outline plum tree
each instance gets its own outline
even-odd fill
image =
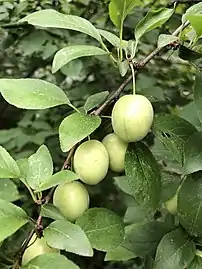
[[[105,146],[107,149],[109,156],[109,165],[111,170],[115,172],[123,172],[124,170],[124,164],[125,154],[127,149],[128,143],[127,143],[118,137],[115,133],[111,133],[104,137],[104,138],[102,141],[102,142]]]
[[[97,140],[91,140],[83,143],[78,147],[74,155],[74,160],[73,160],[75,172],[79,175],[81,180],[85,183],[91,185],[95,185],[97,184],[104,179],[108,171],[109,165],[109,156],[107,150],[103,144]]]
[[[89,205],[89,195],[87,190],[82,183],[81,183],[77,181],[72,181],[74,182],[69,182],[59,185],[56,189],[53,196],[53,204],[60,209],[61,213],[70,221],[74,221],[83,214],[86,209],[88,209]]]
[[[113,108],[112,113],[112,126],[115,133],[123,140],[127,142],[134,142],[142,140],[146,136],[150,129],[152,124],[154,115],[153,108],[149,100],[145,96],[139,95],[134,95],[130,94],[122,97],[116,102]]]

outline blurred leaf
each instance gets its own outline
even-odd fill
[[[197,3],[193,5],[187,9],[185,14],[183,14],[182,19],[183,24],[185,22],[187,18],[185,17],[188,15],[192,15],[201,14],[202,12],[202,3]]]
[[[202,14],[196,14],[194,15],[186,15],[186,19],[189,20],[189,21],[191,25],[194,29],[199,37],[200,36],[202,35]]]
[[[128,60],[125,60],[123,61],[118,64],[119,68],[119,71],[122,77],[124,77],[126,74],[129,68]]]
[[[76,220],[76,224],[77,224],[83,229],[87,236],[93,248],[102,251],[109,251],[113,249],[121,244],[124,238],[124,227],[120,217],[113,212],[105,208],[92,208],[85,211],[83,215]]]
[[[28,217],[24,211],[19,207],[18,207],[13,204],[6,201],[0,199],[0,242],[1,242],[5,239],[10,236],[14,233],[29,221]]]
[[[52,66],[52,72],[54,73],[56,72],[62,67],[71,61],[81,57],[101,55],[106,55],[107,53],[107,52],[98,47],[94,46],[84,45],[72,45],[74,46],[69,46],[62,49],[58,51],[55,55]]]
[[[123,25],[123,22],[127,16],[132,11],[134,7],[141,4],[141,1],[139,0],[111,0],[109,6],[109,15],[111,20],[114,24],[116,27],[120,29]]]
[[[18,191],[17,187],[14,182],[9,179],[1,179],[0,182],[0,199],[8,201],[12,201],[11,202],[19,199],[20,197],[20,195]]]
[[[119,246],[114,249],[111,249],[113,250],[107,252],[105,256],[105,261],[126,261],[128,260],[136,257],[136,255],[126,248],[122,246]]]
[[[162,239],[158,246],[156,255],[155,260],[154,269],[163,269],[161,268],[168,269],[179,268],[179,269],[183,268],[187,268],[187,267],[193,259],[195,255],[195,245],[187,235],[187,234],[180,229],[177,229],[165,235]]]
[[[61,148],[63,152],[66,152],[70,150],[74,145],[82,140],[93,132],[98,128],[101,123],[101,118],[97,116],[89,115],[85,115],[81,113],[75,113],[65,118],[60,125],[59,130],[59,135]]]
[[[202,222],[202,183],[201,185],[202,176],[201,172],[199,172],[192,175],[189,175],[186,180],[184,180],[182,185],[178,193],[178,213],[181,225],[192,235],[195,236],[201,236],[202,234],[201,228]]]
[[[87,112],[100,105],[101,104],[102,104],[109,94],[109,92],[108,91],[104,91],[102,92],[101,92],[94,94],[89,97],[88,98],[85,103],[84,108],[86,112]]]
[[[164,114],[157,114],[154,119],[153,126],[153,131],[155,135],[165,146],[173,155],[173,159],[176,159],[181,165],[183,162],[183,153],[184,145],[189,136],[193,134],[193,133],[197,131],[196,128],[187,121],[179,117],[174,115]]]
[[[49,246],[59,249],[63,250],[83,256],[93,256],[93,251],[91,247],[90,243],[84,232],[78,225],[62,220],[57,220],[53,222],[44,230],[44,236]]]
[[[50,218],[56,220],[66,220],[64,216],[63,216],[58,208],[52,204],[48,204],[50,203],[43,205],[42,205],[40,213],[43,217]]]
[[[180,45],[179,52],[179,57],[184,60],[193,61],[194,61],[198,59],[202,58],[202,53],[199,53],[186,47],[182,45]]]
[[[47,9],[45,10],[37,11],[31,14],[30,14],[19,21],[20,22],[27,22],[35,26],[46,27],[56,28],[60,28],[78,31],[86,34],[96,39],[100,42],[102,42],[101,37],[98,30],[87,20],[83,18],[77,16],[71,15],[66,15],[58,12],[52,9]]]
[[[51,176],[45,177],[46,178],[41,178],[41,181],[39,185],[36,189],[36,191],[43,191],[60,184],[66,182],[70,182],[79,179],[79,176],[73,172],[69,170],[62,170],[64,171],[60,171]]]
[[[1,145],[0,148],[0,178],[19,178],[20,174],[20,171],[16,162],[15,161],[6,150]]]
[[[197,132],[195,133],[189,137],[184,146],[184,168],[183,166],[184,171],[184,175],[187,175],[197,171],[202,170],[202,132]]]
[[[53,164],[51,156],[48,149],[45,145],[42,145],[37,151],[36,153],[29,157],[28,162],[28,164],[26,176],[26,180],[30,187],[35,190],[39,189],[41,185],[43,186],[45,180],[46,183],[46,178],[51,177],[51,176],[53,172]]]
[[[195,257],[192,261],[187,268],[188,269],[201,269],[202,267],[202,258],[198,256],[195,256]]]
[[[162,202],[165,202],[171,198],[176,194],[178,188],[179,188],[181,181],[181,176],[173,173],[165,172],[166,171],[162,172],[162,189],[161,198]]]
[[[159,34],[157,45],[158,48],[161,48],[166,46],[175,41],[178,41],[178,37],[172,35],[162,34],[160,36]]]
[[[26,264],[25,266],[22,266],[22,269],[53,269],[57,268],[64,269],[79,269],[79,267],[74,263],[70,260],[68,260],[65,256],[55,253],[47,253],[37,256]]]
[[[43,109],[52,107],[57,106],[63,104],[71,104],[64,92],[58,87],[50,83],[43,80],[37,79],[0,79],[0,91],[4,99],[9,103],[19,108],[30,109]]]
[[[126,231],[125,240],[123,244],[126,248],[133,252],[136,256],[140,257],[144,257],[148,255],[149,254],[154,255],[157,247],[162,237],[174,227],[169,227],[166,223],[154,221],[148,221],[150,222],[145,222],[133,224],[126,226],[125,231]]]
[[[162,25],[173,15],[174,11],[174,9],[162,8],[155,11],[149,11],[145,17],[139,22],[135,29],[135,36],[136,40],[138,40],[146,33]]]
[[[202,122],[202,89],[201,91],[202,87],[202,73],[200,72],[199,71],[196,75],[195,79],[194,96],[194,100],[198,113],[199,120]]]
[[[161,188],[161,176],[159,171],[159,167],[154,157],[148,148],[141,142],[131,143],[126,151],[125,162],[126,181],[127,181],[133,196],[138,203],[140,205],[145,208],[148,212],[153,213],[155,212],[159,205]]]

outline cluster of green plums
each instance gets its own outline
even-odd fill
[[[91,185],[95,185],[102,181],[106,176],[109,168],[110,169],[115,172],[123,172],[125,155],[128,145],[128,143],[140,141],[147,135],[153,122],[153,117],[154,115],[153,108],[149,100],[145,97],[141,95],[125,95],[117,101],[113,108],[111,117],[112,123],[113,133],[106,135],[102,141],[94,140],[84,141],[76,150],[73,159],[73,165],[75,173],[79,176],[80,181],[67,182],[59,185],[55,190],[53,197],[53,204],[58,208],[68,221],[74,222],[79,217],[89,208],[89,194],[84,184]],[[43,238],[37,238],[35,242],[25,251],[22,262],[24,265],[31,259],[38,255],[49,252],[57,252],[57,250],[49,247]]]

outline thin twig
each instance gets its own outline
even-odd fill
[[[131,74],[119,87],[101,106],[93,112],[91,113],[95,115],[100,115],[103,110],[115,99],[117,98],[124,89],[130,82],[131,81],[133,76]],[[136,73],[139,69],[141,69],[142,68],[156,56],[161,51],[165,48],[163,47],[159,48],[157,48],[152,52],[143,60],[135,64]],[[179,26],[172,34],[173,36],[177,36],[181,31],[189,25],[189,22],[186,22],[186,23]]]

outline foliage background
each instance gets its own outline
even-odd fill
[[[116,34],[116,30],[110,21],[108,15],[108,0],[102,0],[49,1],[45,0],[37,1],[0,1],[0,78],[40,78],[60,86],[66,93],[70,100],[76,107],[80,107],[91,94],[106,90],[110,92],[118,88],[123,79],[120,77],[119,70],[115,69],[107,57],[86,57],[72,62],[53,75],[51,71],[51,65],[54,54],[59,49],[71,44],[96,44],[93,39],[85,35],[66,30],[54,29],[36,29],[29,25],[21,27],[16,26],[16,22],[21,18],[30,13],[42,9],[53,8],[63,13],[81,16],[89,20],[98,28],[109,30]],[[37,111],[29,110],[21,110],[10,105],[0,96],[0,144],[7,149],[14,158],[27,157],[34,153],[41,144],[45,143],[51,152],[54,162],[55,171],[58,171],[64,162],[65,156],[60,149],[57,131],[61,121],[70,111],[67,106],[60,106],[55,108]],[[193,95],[194,68],[185,61],[179,59],[176,51],[165,51],[156,57],[142,70],[138,72],[137,81],[137,91],[146,96],[152,101],[156,112],[164,111],[179,115],[185,118],[201,130],[201,123],[197,118],[192,101]],[[142,216],[131,199],[118,188],[112,172],[104,182],[95,187],[89,187],[92,206],[104,206],[117,212],[124,217],[126,224],[141,222]],[[175,15],[160,29],[151,31],[142,38],[137,57],[141,59],[156,47],[157,38],[160,33],[169,33],[176,29],[181,23],[181,15],[192,4],[186,3],[179,3]],[[21,206],[34,218],[37,214],[35,205],[30,199],[28,192],[19,181],[11,181],[7,179],[0,181],[0,196]],[[103,253],[97,252],[93,258],[85,258],[71,255],[72,259],[83,269],[88,268],[140,268],[144,265],[139,257],[127,262],[103,262]],[[171,1],[157,0],[144,0],[125,21],[124,28],[124,39],[133,39],[133,30],[138,21],[143,17],[150,8],[166,7],[172,5]],[[5,241],[0,250],[0,268],[9,268],[9,259],[13,259],[16,252],[30,227],[27,226]],[[166,166],[168,172],[165,176],[165,186],[170,174],[178,178],[179,168],[162,146],[151,136],[148,141],[157,159]],[[111,129],[109,123],[106,119],[103,127],[96,133],[100,139]],[[131,91],[131,84],[125,88],[125,92]],[[179,186],[174,182],[173,191]],[[165,187],[165,196],[169,197]]]

